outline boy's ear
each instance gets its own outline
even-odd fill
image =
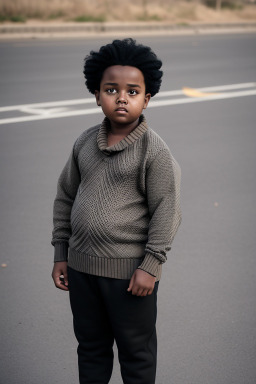
[[[95,94],[96,102],[98,106],[101,106],[100,101],[100,92],[96,90],[95,89]]]
[[[148,104],[151,97],[151,95],[152,94],[148,93],[146,95],[145,93],[144,105],[143,109],[146,109]]]

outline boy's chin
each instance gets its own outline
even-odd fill
[[[128,113],[120,113],[118,112],[115,116],[111,115],[112,116],[104,114],[109,120],[111,123],[118,124],[133,124],[139,121],[142,111],[140,114],[133,116],[129,116]]]
[[[138,124],[139,122],[139,117],[135,119],[128,119],[120,117],[121,118],[115,119],[109,119],[110,123],[117,126],[120,125],[120,127],[124,126],[128,126]]]

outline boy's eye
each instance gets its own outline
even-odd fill
[[[137,94],[138,92],[135,90],[130,90],[129,92],[130,96],[131,94],[132,96]]]
[[[112,88],[106,90],[107,92],[107,93],[111,94],[115,94],[117,92],[116,89]]]

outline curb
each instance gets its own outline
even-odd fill
[[[136,35],[162,35],[181,34],[215,33],[256,32],[256,22],[228,23],[193,23],[186,25],[150,22],[130,23],[92,23],[86,22],[88,23],[60,23],[50,24],[42,23],[23,25],[4,24],[0,25],[0,40],[17,38],[21,39],[42,38],[72,38],[83,37],[83,38],[111,36],[117,37],[125,35],[133,36]]]

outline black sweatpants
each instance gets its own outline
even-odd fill
[[[68,267],[68,273],[70,300],[74,323],[74,330],[78,343],[78,360],[80,384],[106,384],[110,381],[113,365],[113,342],[116,340],[123,384],[155,384],[157,344],[155,323],[157,310],[156,308],[158,281],[151,296],[137,297],[128,292],[129,280],[121,280],[95,276],[79,272]]]

